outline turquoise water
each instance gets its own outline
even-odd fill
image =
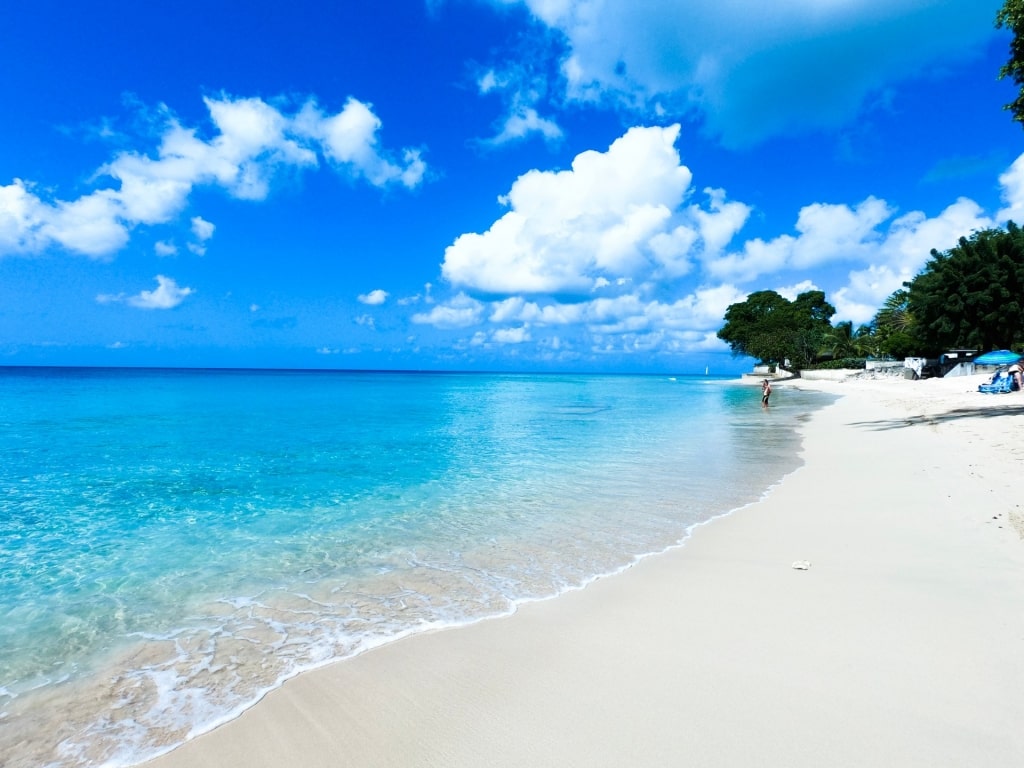
[[[523,600],[549,598],[681,541],[691,526],[756,499],[798,463],[795,426],[827,397],[778,389],[771,410],[759,408],[759,390],[696,377],[592,376],[64,369],[0,369],[0,750],[9,765],[131,765],[228,719],[292,675],[416,631],[507,613]]]

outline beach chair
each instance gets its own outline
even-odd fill
[[[1013,387],[1013,377],[1008,375],[1003,375],[992,382],[979,385],[978,391],[982,393],[1008,393],[1012,391]]]

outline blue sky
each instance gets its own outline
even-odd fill
[[[1015,94],[996,74],[1007,56],[1009,34],[992,26],[1000,2],[989,0],[782,0],[769,6],[749,0],[424,0],[353,2],[148,3],[39,0],[0,8],[0,317],[0,364],[600,371],[734,372],[748,367],[714,337],[727,306],[756,290],[824,290],[841,319],[867,322],[887,295],[920,270],[933,247],[942,251],[977,229],[1024,220],[1024,133],[1002,108]]]

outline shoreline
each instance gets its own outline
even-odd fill
[[[565,424],[551,427],[559,443],[542,456],[525,444],[506,455],[504,463],[518,483],[478,482],[475,503],[471,472],[453,486],[441,482],[429,506],[441,512],[435,536],[396,537],[372,563],[377,572],[351,578],[354,568],[300,569],[291,557],[267,556],[258,548],[236,569],[256,587],[206,591],[201,601],[183,578],[177,604],[184,615],[160,631],[125,638],[96,659],[90,670],[66,682],[4,697],[0,747],[12,766],[139,765],[231,721],[289,679],[416,633],[444,630],[515,612],[519,604],[552,598],[633,566],[637,560],[677,545],[693,524],[754,502],[800,464],[797,426],[809,411],[835,399],[827,394],[790,392],[771,414],[747,407],[747,393],[704,381],[673,383],[658,379],[553,383],[575,397],[579,383],[586,383],[588,402],[611,402],[613,412],[593,418],[556,398],[548,404]],[[340,552],[355,550],[360,537],[334,534],[334,509],[308,520],[311,540],[337,543]],[[303,510],[301,476],[282,487],[282,508]],[[214,518],[233,519],[217,513],[202,523],[212,554],[223,531]],[[183,574],[190,554],[187,547],[165,565]],[[575,432],[611,438],[577,446],[570,439]],[[40,647],[59,634],[40,631]],[[102,621],[110,617],[101,604],[95,614]],[[32,648],[32,637],[11,646]],[[488,484],[495,492],[478,494]],[[619,418],[620,428],[606,429]]]
[[[1024,666],[1018,650],[1024,634],[1024,519],[1013,477],[1024,455],[1011,436],[1024,422],[1024,394],[979,395],[974,376],[955,380],[778,383],[843,395],[802,424],[804,464],[755,503],[693,528],[685,543],[555,599],[522,604],[515,614],[449,630],[418,634],[292,679],[243,715],[144,765],[160,768],[181,766],[642,765],[916,765],[1013,764],[1023,758]],[[795,561],[810,561],[809,570],[793,569]]]

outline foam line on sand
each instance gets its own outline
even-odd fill
[[[1019,479],[1024,455],[1024,394],[979,395],[974,379],[797,384],[844,394],[803,425],[805,464],[760,502],[698,529],[685,545],[557,599],[524,605],[515,615],[457,629],[419,635],[291,680],[236,720],[154,761],[151,768],[375,766],[751,766],[784,768],[855,766],[1024,766],[1024,497]]]

